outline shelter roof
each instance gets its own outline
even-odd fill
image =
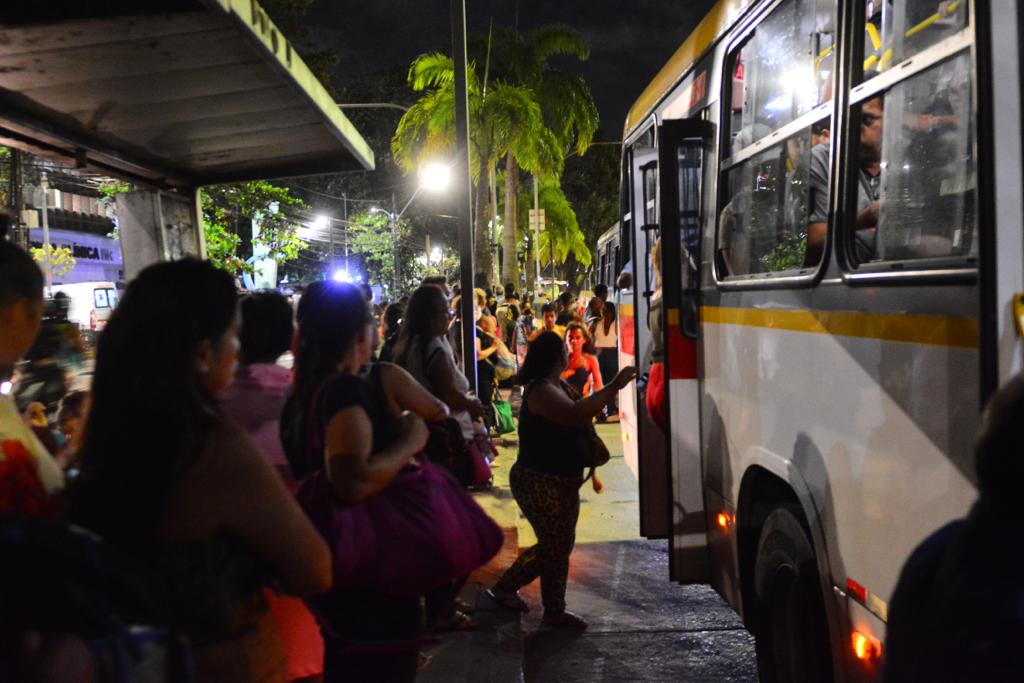
[[[216,183],[374,168],[373,151],[255,0],[101,0],[57,2],[23,2],[0,11],[0,143],[78,166],[156,186],[187,187]]]

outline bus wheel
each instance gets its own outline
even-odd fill
[[[767,518],[759,539],[755,568],[755,587],[758,606],[754,625],[759,678],[762,683],[782,683],[827,682],[833,679],[827,621],[813,548],[807,532],[801,523],[802,513],[796,505],[776,508]]]

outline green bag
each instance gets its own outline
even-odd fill
[[[502,435],[516,431],[516,425],[512,415],[511,405],[508,401],[500,400],[494,400],[492,403],[495,414],[495,429],[498,435]]]

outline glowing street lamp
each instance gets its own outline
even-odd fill
[[[425,189],[430,192],[441,192],[447,190],[451,183],[451,167],[446,164],[438,162],[432,162],[425,165],[421,170],[419,174],[421,188]]]

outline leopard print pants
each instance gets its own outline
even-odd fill
[[[538,543],[521,553],[517,560],[504,574],[495,586],[496,590],[512,592],[540,577],[543,606],[546,614],[557,614],[564,611],[570,557],[575,541],[575,531],[580,509],[579,478],[546,474],[515,464],[510,472],[510,485],[514,497],[537,536]]]

